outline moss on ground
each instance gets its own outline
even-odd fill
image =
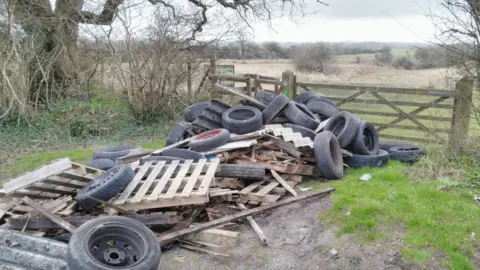
[[[432,257],[432,249],[443,253],[445,258],[442,264],[451,269],[476,269],[471,262],[475,247],[480,243],[474,236],[480,234],[480,208],[468,191],[459,190],[442,191],[438,189],[440,183],[436,181],[411,181],[405,174],[406,166],[396,162],[391,162],[388,166],[374,170],[367,168],[356,170],[348,170],[344,179],[319,185],[314,188],[320,188],[331,185],[337,189],[332,196],[334,203],[330,210],[319,218],[339,227],[338,234],[353,233],[364,241],[374,241],[385,237],[389,233],[384,228],[390,225],[401,225],[405,228],[403,256],[407,259],[423,265]],[[369,181],[362,181],[358,178],[366,173],[370,173],[373,178]]]

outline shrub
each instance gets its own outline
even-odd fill
[[[324,43],[315,43],[313,44],[304,44],[296,47],[292,50],[291,57],[295,66],[298,71],[309,72],[317,72],[324,73],[324,66],[325,62],[331,59],[331,53],[330,49],[328,45]]]
[[[393,63],[393,66],[398,69],[398,68],[402,68],[406,70],[410,70],[414,69],[414,64],[408,57],[404,56],[401,57],[396,59],[395,59]]]

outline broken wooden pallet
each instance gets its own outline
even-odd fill
[[[285,194],[285,188],[277,189],[280,184],[279,182],[258,181],[260,182],[255,182],[246,187],[239,192],[239,197],[238,201],[242,203],[246,203],[255,205],[262,204],[269,204],[277,201],[281,196]]]
[[[132,169],[136,172],[135,177],[122,193],[110,201],[111,204],[116,205],[126,210],[132,210],[136,211],[140,210],[192,204],[202,204],[209,201],[208,191],[212,182],[219,163],[219,159],[214,159],[208,162],[206,159],[202,159],[193,164],[193,160],[187,160],[180,164],[180,161],[176,160],[167,165],[165,161],[161,161],[154,165],[152,161],[145,162],[142,166],[137,162],[131,164]]]
[[[20,218],[12,218],[8,220],[9,225],[9,229],[20,230],[23,228],[32,230],[43,229],[61,229],[62,227],[56,223],[45,217],[40,216],[35,218],[26,217]],[[145,225],[149,226],[158,225],[171,225],[176,224],[181,221],[180,217],[176,215],[176,212],[172,212],[162,213],[154,213],[143,215],[133,215],[125,216],[138,221]],[[93,215],[85,215],[81,216],[75,216],[65,217],[64,220],[69,223],[76,227],[80,226],[84,223],[90,220],[97,218],[99,216]]]
[[[23,175],[12,180],[8,181],[3,184],[3,191],[6,195],[17,196],[27,196],[31,198],[44,199],[54,199],[66,195],[75,195],[77,190],[82,188],[97,176],[101,175],[103,171],[80,164],[71,162],[67,157],[53,162],[46,166],[39,168],[32,172]]]

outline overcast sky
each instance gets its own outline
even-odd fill
[[[292,22],[289,18],[277,19],[272,20],[273,31],[268,25],[266,21],[252,23],[254,34],[253,39],[258,42],[268,41],[289,42],[306,42],[325,41],[329,42],[350,41],[404,42],[432,42],[434,29],[430,20],[425,16],[430,10],[438,11],[438,0],[323,0],[330,5],[322,6],[314,0],[303,0],[308,3],[308,7],[319,9],[319,13],[308,15],[297,22]],[[145,0],[130,0],[134,7],[124,10],[132,20],[129,24],[131,29],[136,29],[140,31],[148,26],[152,21],[155,8],[165,8],[161,6],[153,6]],[[117,18],[112,27],[120,36],[124,31],[121,20]],[[218,15],[209,18],[211,23],[215,22],[225,27],[229,23],[228,19],[221,20]],[[100,11],[105,0],[93,0],[92,10]],[[205,27],[203,34],[207,34],[219,29],[218,25]],[[82,28],[97,34],[101,28],[89,25]],[[184,6],[189,3],[184,0],[169,0]],[[220,9],[219,14],[228,14],[230,10]]]
[[[273,23],[274,31],[270,30],[266,24],[255,24],[254,29],[256,41],[265,41],[272,40],[284,42],[292,41],[299,42],[328,41],[376,41],[427,42],[433,39],[433,27],[431,21],[424,15],[437,8],[438,0],[325,0],[330,6],[322,7],[318,14],[309,15],[296,24],[287,19],[276,19]]]

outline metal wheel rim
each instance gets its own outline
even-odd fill
[[[85,243],[85,247],[89,256],[97,262],[103,265],[115,268],[123,269],[127,269],[138,264],[146,257],[148,247],[146,239],[141,235],[132,229],[122,224],[106,224],[98,227],[90,232],[87,236]]]

